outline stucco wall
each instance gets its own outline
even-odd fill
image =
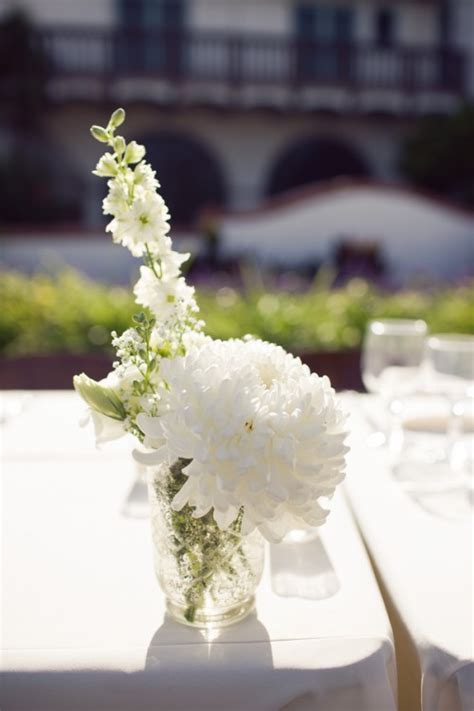
[[[189,6],[189,20],[192,27],[203,29],[250,32],[269,32],[277,34],[284,34],[290,29],[291,15],[289,11],[291,4],[288,0],[231,0],[194,0]]]
[[[269,212],[237,217],[227,215],[220,224],[224,251],[233,254],[251,254],[269,263],[301,264],[306,259],[312,260],[328,258],[341,237],[363,242],[378,242],[390,269],[390,276],[403,284],[424,273],[432,278],[457,279],[473,273],[474,253],[474,216],[407,193],[366,187],[346,188],[306,199]],[[136,277],[137,263],[126,251],[115,246],[101,229],[96,235],[82,236],[38,234],[32,239],[6,235],[0,244],[0,259],[8,266],[30,271],[46,266],[50,268],[70,264],[93,278],[125,283]],[[173,233],[178,251],[195,251],[200,243],[183,235],[179,239]]]
[[[202,110],[164,111],[132,105],[128,109],[127,123],[124,128],[125,136],[146,140],[146,136],[162,131],[182,132],[201,141],[216,158],[225,177],[230,209],[242,209],[254,207],[264,197],[272,168],[283,151],[300,139],[307,137],[331,137],[344,141],[357,150],[368,165],[370,176],[382,179],[394,179],[397,175],[397,159],[399,147],[409,123],[397,120],[380,122],[363,118],[340,118],[305,115],[281,116],[267,112],[235,113],[224,113]],[[89,137],[89,126],[93,123],[106,123],[107,111],[79,105],[74,107],[65,107],[49,113],[44,125],[44,132],[60,149],[66,158],[86,180],[87,196],[85,208],[86,224],[95,225],[100,218],[100,184],[90,173],[101,152],[101,147]]]
[[[344,187],[308,197],[268,211],[236,217],[228,216],[222,221],[221,230],[225,251],[235,254],[247,252],[267,262],[276,261],[290,263],[308,259],[322,259],[327,257],[340,238],[364,242],[375,242],[379,244],[393,275],[402,282],[419,272],[442,278],[459,278],[474,271],[474,216],[445,206],[406,191],[361,187]]]
[[[35,22],[51,25],[60,24],[72,24],[98,26],[109,26],[115,14],[115,0],[0,0],[0,16],[13,8],[20,7],[27,11]]]
[[[200,29],[227,30],[247,32],[268,32],[278,34],[288,33],[293,27],[293,8],[298,3],[294,0],[187,0],[187,15],[189,26]],[[19,5],[27,9],[35,20],[50,24],[72,23],[98,25],[107,25],[114,21],[116,0],[0,0],[0,15],[7,9]],[[432,44],[437,41],[438,29],[436,4],[430,5],[418,4],[411,2],[398,2],[393,6],[398,15],[399,39],[401,43]],[[356,11],[355,26],[356,39],[369,40],[373,39],[374,27],[373,19],[376,8],[381,6],[381,0],[354,0],[351,4]],[[333,0],[318,0],[318,5],[334,5]],[[467,5],[472,0],[451,0],[455,3]]]
[[[201,30],[217,30],[247,33],[269,33],[277,35],[286,35],[293,31],[295,0],[187,0],[187,20],[189,27]],[[107,27],[114,23],[116,18],[116,0],[0,0],[0,16],[13,7],[20,6],[26,9],[35,21],[49,25],[60,24],[75,24]],[[440,41],[439,10],[437,3],[418,3],[411,1],[393,3],[392,7],[397,14],[396,26],[397,44],[404,46],[435,47]],[[450,0],[452,12],[452,43],[467,52],[469,60],[468,75],[469,94],[474,95],[474,0]],[[355,40],[371,43],[374,39],[376,9],[389,4],[384,0],[353,0],[350,4],[355,10],[354,32]],[[318,5],[333,4],[333,0],[317,0]],[[396,64],[398,60],[389,54],[389,61]]]

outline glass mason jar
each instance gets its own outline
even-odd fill
[[[190,461],[182,459],[170,466],[165,465],[149,469],[149,481],[150,511],[156,576],[165,595],[168,613],[178,622],[197,627],[223,627],[243,619],[254,607],[254,592],[262,576],[264,556],[264,541],[259,532],[255,531],[245,536],[240,533],[242,514],[224,532],[218,527],[211,512],[198,519],[192,517],[192,508],[187,505],[180,511],[176,512],[171,507],[172,500],[188,478],[181,471]]]

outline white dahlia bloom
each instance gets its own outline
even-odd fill
[[[144,445],[152,452],[136,454],[137,459],[149,465],[164,462],[171,463],[180,458],[193,460],[183,471],[189,477],[174,499],[173,506],[178,511],[188,504],[194,508],[194,517],[201,517],[211,510],[218,525],[224,529],[234,521],[243,506],[242,532],[248,532],[257,527],[268,540],[280,540],[290,529],[321,525],[329,513],[318,502],[319,497],[330,497],[344,476],[345,456],[346,418],[340,408],[328,379],[311,373],[301,361],[277,346],[257,340],[233,340],[225,342],[203,338],[185,356],[162,361],[159,374],[167,384],[160,394],[159,417],[138,416],[137,423],[145,435]]]
[[[144,255],[147,244],[153,254],[159,256],[161,252],[168,252],[171,247],[171,241],[167,234],[169,230],[169,213],[163,198],[155,192],[147,191],[137,187],[135,199],[128,210],[119,213],[109,224],[106,229],[112,233],[114,242],[122,244],[130,250],[133,255],[138,257]]]
[[[150,267],[142,266],[140,270],[141,277],[133,288],[137,303],[150,309],[159,321],[163,322],[174,316],[185,316],[188,312],[197,310],[194,294],[194,287],[187,285],[185,279],[176,275],[171,276],[164,274],[158,279]]]

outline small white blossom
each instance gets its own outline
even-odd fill
[[[186,314],[189,310],[196,311],[195,292],[194,287],[188,286],[183,277],[164,273],[159,279],[149,267],[141,266],[140,271],[141,276],[134,288],[137,303],[149,308],[159,321],[166,321],[175,313],[178,317]]]
[[[128,248],[134,256],[142,256],[146,251],[147,244],[153,255],[158,255],[162,252],[170,251],[171,241],[167,235],[169,231],[169,212],[162,198],[157,193],[138,189],[136,196],[130,208],[122,213],[118,214],[109,224],[106,229],[112,233],[114,242],[119,243]]]
[[[119,168],[118,164],[113,155],[109,153],[105,153],[100,159],[93,173],[94,174],[100,177],[114,177],[118,174]]]
[[[129,328],[119,336],[114,332],[112,334],[113,337],[112,344],[116,350],[117,356],[120,360],[122,364],[126,365],[130,364],[137,355],[143,350],[144,346],[143,341],[135,328]]]
[[[146,190],[155,190],[160,187],[160,183],[156,178],[156,173],[147,162],[142,161],[136,166],[133,172],[133,179],[136,186],[139,186]]]
[[[181,272],[181,265],[189,259],[191,253],[179,253],[171,249],[163,252],[160,256],[159,268],[161,275],[164,279],[169,279],[175,277],[180,276]]]
[[[122,175],[112,180],[108,181],[109,192],[102,204],[103,206],[103,213],[117,217],[124,214],[129,208],[129,187],[127,181]]]
[[[127,146],[124,159],[126,163],[136,163],[140,161],[144,158],[146,151],[145,147],[139,144],[135,141],[131,141]]]

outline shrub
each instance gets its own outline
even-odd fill
[[[306,292],[297,294],[281,291],[264,291],[260,288],[249,288],[243,293],[227,286],[213,291],[200,289],[198,297],[207,332],[215,338],[239,337],[249,333],[280,344],[292,351],[326,351],[359,348],[368,319],[379,317],[424,318],[433,332],[474,333],[474,290],[470,284],[452,287],[383,292],[356,278],[341,287],[332,290],[323,273]],[[113,329],[120,333],[130,325],[132,314],[137,311],[130,289],[96,283],[68,269],[55,277],[43,274],[30,277],[12,271],[0,274],[0,352],[10,355],[67,352],[77,353],[110,352],[110,333]]]
[[[420,120],[403,147],[400,160],[400,167],[403,174],[415,185],[435,191],[457,200],[470,208],[474,208],[474,105],[466,105],[452,115],[428,116]]]

